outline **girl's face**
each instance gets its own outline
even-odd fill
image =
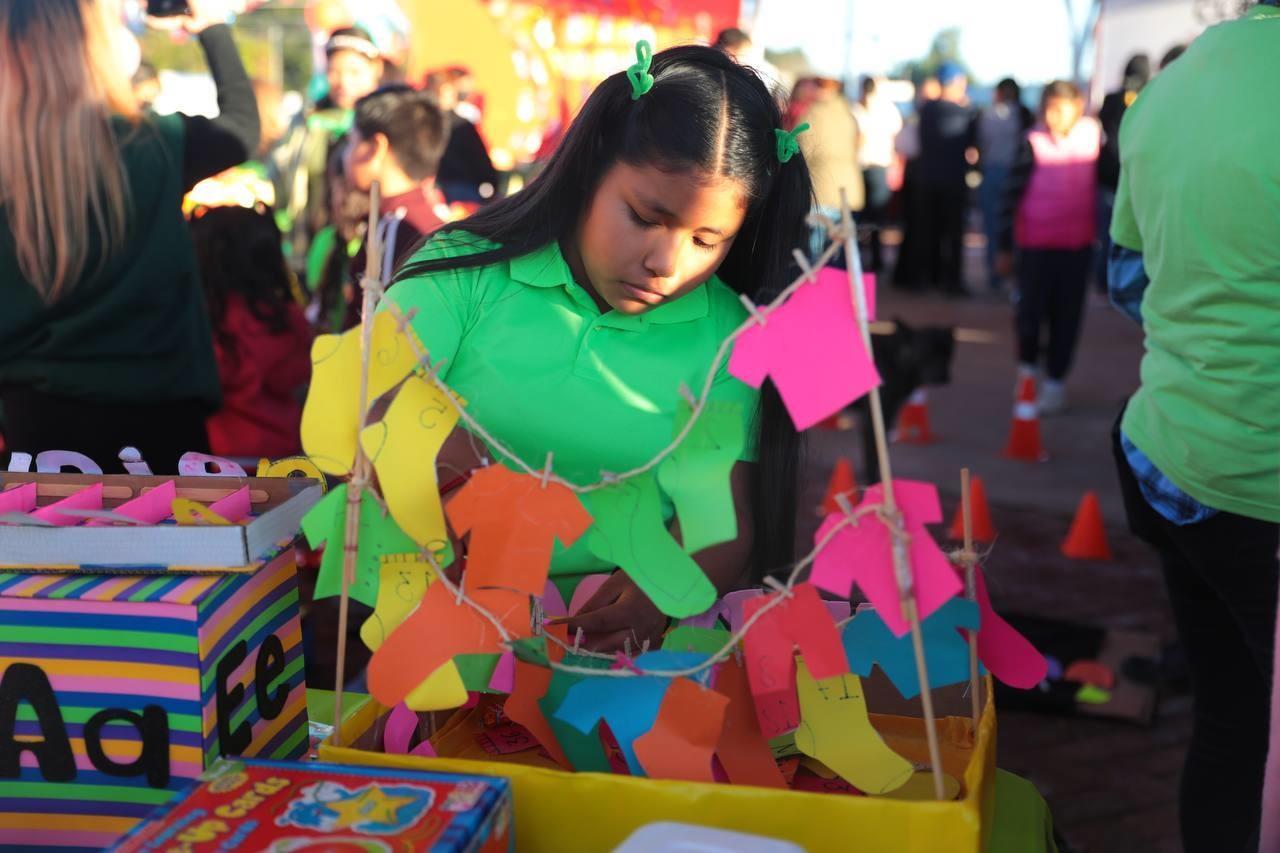
[[[568,247],[568,260],[578,282],[591,292],[602,312],[612,309],[622,314],[640,314],[689,293],[713,275],[727,255],[746,216],[745,192],[737,181],[690,171],[665,171],[653,166],[634,166],[619,162],[605,174],[581,223],[573,245]]]
[[[1047,127],[1054,135],[1065,136],[1069,134],[1083,114],[1083,100],[1073,98],[1053,97],[1046,100],[1044,108],[1044,116]]]
[[[331,100],[341,109],[352,109],[358,99],[372,92],[378,87],[382,71],[381,61],[370,59],[351,50],[339,50],[329,57],[326,73]]]

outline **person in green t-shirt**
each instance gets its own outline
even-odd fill
[[[1181,828],[1186,851],[1257,850],[1280,567],[1280,286],[1280,113],[1274,83],[1280,73],[1280,7],[1259,5],[1237,20],[1212,27],[1146,88],[1127,111],[1120,132],[1121,169],[1111,232],[1110,286],[1114,303],[1144,327],[1145,345],[1140,387],[1129,402],[1113,438],[1130,527],[1158,552],[1195,694],[1195,718],[1181,788]]]
[[[725,340],[748,316],[739,295],[764,303],[788,285],[793,249],[805,243],[812,188],[803,154],[780,159],[775,131],[783,125],[778,106],[759,77],[719,51],[690,45],[652,56],[652,89],[643,92],[619,72],[593,92],[543,173],[526,189],[436,233],[399,273],[386,298],[413,319],[412,326],[450,387],[467,400],[468,410],[521,459],[539,469],[551,451],[556,473],[582,485],[600,481],[602,471],[625,472],[650,462],[671,440],[683,384],[700,394]],[[712,378],[710,399],[740,419],[748,439],[730,474],[738,538],[697,551],[693,556],[720,594],[793,564],[799,437],[771,384],[759,393],[728,374],[726,357]],[[571,633],[582,628],[588,645],[606,651],[658,640],[668,620],[625,573],[618,571],[569,623]],[[586,535],[571,548],[556,552],[550,567],[553,580],[564,581],[618,567],[594,553]],[[441,451],[442,482],[482,463],[468,432],[458,431]],[[661,515],[679,536],[670,498],[661,494]],[[599,491],[582,495],[589,512]]]

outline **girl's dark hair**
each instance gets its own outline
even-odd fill
[[[400,270],[397,280],[442,270],[487,265],[527,254],[551,242],[572,239],[604,175],[618,162],[673,171],[698,171],[732,179],[741,184],[747,203],[745,221],[717,274],[731,288],[763,304],[778,295],[794,275],[792,249],[808,244],[806,218],[812,203],[812,182],[802,154],[797,153],[785,165],[777,159],[775,130],[783,127],[780,107],[758,74],[720,51],[704,46],[681,46],[654,54],[651,69],[655,82],[651,90],[635,101],[625,73],[612,74],[593,91],[542,173],[521,192],[492,203],[465,220],[447,225],[438,234],[462,231],[500,244],[500,248],[459,257],[411,261]],[[765,383],[758,415],[759,457],[753,476],[753,513],[755,528],[752,569],[755,577],[785,569],[794,560],[797,481],[802,444],[772,383]]]
[[[281,249],[282,238],[270,207],[260,205],[253,209],[236,206],[221,206],[196,210],[190,228],[214,334],[226,345],[235,340],[222,326],[228,299],[233,294],[241,295],[250,313],[274,334],[286,332],[289,326],[287,308],[293,297],[289,272]]]

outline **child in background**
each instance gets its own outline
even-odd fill
[[[310,376],[310,349],[312,336],[281,249],[281,235],[270,209],[261,205],[251,209],[233,206],[196,209],[190,226],[209,311],[223,399],[223,406],[206,421],[212,452],[219,456],[276,459],[300,453],[299,429],[304,391]]]
[[[1065,384],[1079,335],[1090,267],[1096,215],[1096,167],[1101,145],[1101,130],[1095,119],[1084,117],[1083,94],[1073,82],[1057,81],[1044,88],[1040,121],[1029,131],[1008,178],[1002,209],[1000,275],[1008,275],[1013,266],[1012,248],[1017,247],[1016,326],[1020,376],[1036,375],[1040,358],[1041,326],[1048,324],[1048,349],[1046,374],[1038,403],[1043,414],[1056,414],[1066,406]]]
[[[431,232],[444,223],[435,210],[444,203],[434,184],[448,135],[444,115],[429,94],[401,85],[383,87],[356,102],[353,125],[349,133],[343,157],[343,171],[349,188],[367,194],[375,181],[380,185],[379,225],[381,241],[385,249],[381,280],[390,281],[392,270]],[[361,300],[358,285],[366,265],[366,240],[352,260],[350,271],[351,288],[348,300],[347,329],[358,323]]]
[[[793,249],[805,245],[812,188],[803,153],[779,155],[783,115],[759,75],[710,47],[686,46],[667,50],[603,81],[589,97],[544,171],[527,188],[437,232],[403,268],[386,298],[407,315],[445,383],[469,402],[467,411],[528,464],[540,469],[553,452],[555,474],[581,484],[599,482],[602,471],[626,471],[650,461],[671,441],[682,383],[701,390],[723,340],[749,317],[738,294],[764,304],[789,284]],[[691,555],[721,594],[793,563],[799,437],[771,383],[760,393],[731,376],[723,362],[714,376],[710,400],[738,407],[748,439],[730,475],[739,537]],[[587,573],[614,572],[569,623],[570,634],[582,629],[588,646],[606,651],[658,641],[669,620],[623,570],[594,554],[586,537],[553,555],[549,573],[564,592]],[[464,429],[453,432],[439,456],[442,483],[483,464]],[[678,536],[671,499],[660,493],[662,521]],[[599,491],[581,496],[589,512]]]

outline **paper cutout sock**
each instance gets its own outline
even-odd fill
[[[589,551],[609,563],[621,567],[663,613],[675,619],[704,612],[715,601],[716,589],[697,564],[675,541],[663,522],[656,479],[647,473],[591,493],[591,506],[596,525],[588,532]]]
[[[458,411],[448,395],[433,384],[417,376],[412,376],[401,386],[382,419],[361,431],[361,446],[377,472],[380,490],[390,512],[404,532],[420,545],[427,548],[441,560],[450,547],[437,482],[436,461],[439,450],[457,422]]]
[[[716,682],[716,690],[728,699],[719,739],[716,745],[716,754],[729,780],[736,784],[781,788],[785,788],[787,784],[776,764],[768,742],[761,733],[745,670],[731,657],[720,666]]]
[[[792,589],[791,596],[770,609],[752,625],[744,637],[743,646],[747,672],[762,732],[767,739],[797,728],[800,722],[800,708],[797,697],[795,647],[799,647],[814,672],[824,679],[846,673],[848,666],[835,622],[812,586],[803,582]],[[742,615],[748,620],[778,594],[746,600]]]
[[[804,430],[837,413],[880,384],[880,377],[865,345],[855,315],[853,296],[846,278],[825,276],[801,286],[783,305],[768,312],[766,323],[752,325],[736,342],[728,366],[730,373],[753,387],[760,387],[767,375],[773,379],[798,431]]]
[[[1047,676],[1048,664],[1045,658],[1032,644],[997,613],[991,604],[981,567],[975,566],[976,597],[980,609],[981,619],[978,634],[978,656],[994,677],[1009,686],[1021,689],[1030,689],[1035,687]]]
[[[743,452],[746,438],[741,408],[739,404],[711,402],[705,407],[689,433],[673,453],[657,467],[659,485],[675,504],[684,550],[692,555],[710,546],[737,539],[737,517],[730,482],[730,473]],[[691,417],[691,407],[682,399],[677,405],[675,429],[677,436]]]
[[[843,643],[852,672],[863,677],[869,677],[873,664],[878,664],[904,698],[913,698],[921,692],[911,636],[895,637],[884,623],[877,610],[861,610],[843,629]],[[958,629],[962,628],[974,630],[979,626],[979,606],[975,603],[956,596],[923,621],[921,626],[930,687],[935,688],[966,681],[970,678],[968,640]]]
[[[366,491],[361,494],[359,517],[359,545],[354,582],[349,587],[349,596],[371,607],[376,606],[381,558],[386,555],[401,554],[416,554],[420,547],[401,531],[393,519],[384,515],[371,494]],[[346,526],[348,484],[342,484],[331,491],[306,513],[301,522],[302,530],[312,548],[326,543],[316,584],[315,598],[339,596],[341,592]]]
[[[368,668],[370,692],[384,705],[390,706],[402,700],[420,683],[458,655],[501,653],[501,637],[492,623],[466,602],[460,602],[442,582],[428,585],[419,607],[409,614],[373,655]],[[525,595],[505,590],[469,590],[468,598],[497,618],[512,637],[524,637],[529,635],[529,599]]]
[[[544,488],[538,477],[516,473],[498,463],[477,471],[446,507],[450,524],[458,535],[470,533],[467,555],[468,583],[474,587],[499,586],[534,596],[544,594],[555,540],[568,548],[591,526],[592,518],[572,491],[560,484],[550,483]]]
[[[360,638],[371,651],[376,651],[390,634],[395,631],[413,609],[419,605],[429,584],[435,579],[435,574],[429,563],[416,555],[390,555],[382,557],[379,569],[379,584],[373,612],[360,627]]]
[[[635,740],[634,751],[648,777],[711,783],[715,781],[712,769],[712,761],[722,730],[729,698],[688,679],[678,678],[673,680],[664,697],[656,719],[649,730]]]
[[[855,581],[895,636],[905,635],[910,628],[902,615],[892,556],[892,541],[887,528],[875,514],[860,517],[856,524],[842,528],[816,557],[809,581],[816,587],[848,599]],[[895,500],[904,517],[904,526],[910,541],[908,553],[920,618],[924,619],[961,591],[963,586],[949,562],[924,525],[941,522],[943,516],[936,487],[928,483],[894,480]],[[833,529],[846,518],[842,515],[830,515],[818,530],[814,543],[823,541]],[[883,504],[883,486],[877,485],[868,489],[858,507]]]
[[[913,764],[890,749],[870,722],[860,679],[854,675],[842,675],[830,679],[814,680],[803,660],[797,666],[797,688],[803,721],[796,732],[796,745],[803,753],[820,761],[859,790],[869,794],[882,794],[906,784],[914,772]]]
[[[341,476],[349,474],[354,463],[358,437],[364,421],[357,398],[361,379],[361,327],[356,327],[340,335],[319,335],[311,348],[312,376],[300,426],[302,445],[306,456],[325,473]],[[372,319],[371,350],[368,379],[368,405],[372,404],[410,374],[418,366],[410,341],[411,329],[399,330],[394,316],[389,312],[381,312]]]

